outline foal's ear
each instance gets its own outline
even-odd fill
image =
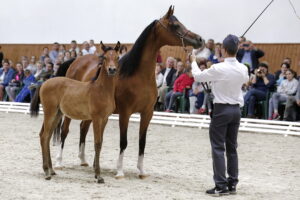
[[[165,16],[168,20],[170,16],[171,17],[173,15],[174,11],[174,6],[171,5],[169,8],[169,9]]]
[[[114,49],[114,50],[118,52],[120,48],[121,45],[119,41],[118,41]]]
[[[101,48],[103,51],[104,52],[106,52],[106,47],[101,40],[100,44]]]

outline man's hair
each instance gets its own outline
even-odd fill
[[[236,55],[236,54],[238,50],[239,41],[237,36],[229,34],[223,41],[223,47],[228,54],[229,55],[231,56]]]

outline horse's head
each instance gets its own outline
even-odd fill
[[[168,11],[165,15],[165,16],[158,20],[157,27],[158,28],[159,27],[160,34],[164,41],[167,41],[167,43],[176,46],[184,46],[189,45],[194,47],[195,48],[199,48],[204,46],[205,45],[205,41],[198,34],[194,33],[189,30],[173,15],[174,11],[174,6],[170,6],[169,10]]]
[[[109,76],[113,76],[117,73],[118,65],[119,67],[118,60],[119,60],[118,56],[118,52],[120,47],[120,43],[118,40],[118,42],[114,48],[113,47],[105,46],[101,40],[100,44],[103,51],[103,53],[100,57],[101,61],[101,67],[105,67],[104,68]]]

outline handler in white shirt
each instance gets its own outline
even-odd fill
[[[232,193],[236,193],[236,186],[238,182],[238,167],[237,144],[237,137],[241,115],[240,109],[244,104],[244,102],[241,88],[243,84],[249,80],[248,71],[246,66],[238,62],[236,58],[236,54],[238,50],[239,40],[237,36],[229,35],[223,40],[223,49],[225,57],[225,61],[221,63],[215,64],[208,69],[201,71],[198,67],[196,61],[196,56],[192,53],[192,71],[195,81],[202,82],[211,82],[212,88],[212,92],[214,96],[214,108],[209,131],[212,153],[215,188],[206,191],[207,194],[216,196]],[[225,151],[225,146],[226,144],[227,168],[228,178],[226,178],[226,168],[224,155]]]

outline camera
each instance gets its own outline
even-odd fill
[[[263,73],[262,72],[262,70],[258,69],[257,72],[259,74]]]

